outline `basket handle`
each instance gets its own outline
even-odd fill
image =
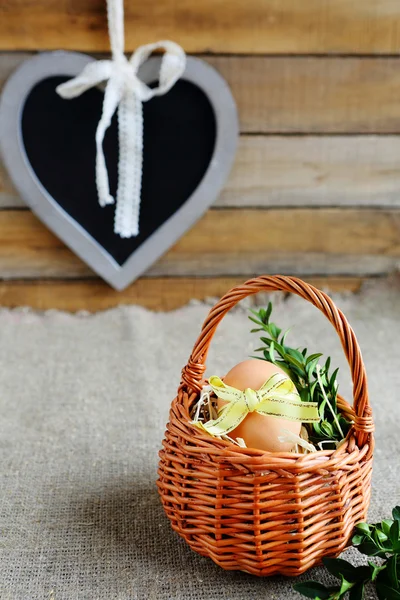
[[[316,307],[327,317],[338,333],[342,346],[350,367],[353,384],[353,390],[355,418],[354,426],[359,447],[365,444],[373,430],[372,412],[368,399],[368,391],[366,373],[360,349],[355,334],[341,310],[337,308],[329,296],[320,290],[298,278],[285,276],[260,276],[232,289],[220,299],[210,311],[203,325],[188,362],[182,372],[182,383],[192,390],[197,392],[201,390],[203,377],[205,370],[205,363],[211,341],[218,325],[227,312],[245,297],[261,292],[272,291],[280,291],[293,293],[307,300]]]

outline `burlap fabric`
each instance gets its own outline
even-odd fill
[[[172,313],[155,314],[138,307],[124,307],[95,315],[37,314],[24,310],[0,311],[0,453],[1,477],[0,500],[0,600],[184,600],[256,600],[301,598],[291,588],[292,581],[284,578],[259,579],[242,573],[222,571],[209,560],[197,556],[173,533],[163,512],[155,486],[157,458],[170,403],[179,381],[179,377],[209,306],[194,304]],[[368,286],[361,294],[335,297],[339,306],[345,311],[359,338],[369,375],[371,397],[377,427],[371,520],[386,516],[394,504],[400,504],[400,363],[399,358],[400,316],[400,284],[397,277],[384,284]],[[291,334],[293,342],[333,356],[333,363],[341,367],[341,390],[349,398],[349,372],[333,329],[313,308],[300,299],[275,296],[275,320],[284,325],[297,325]],[[212,345],[207,373],[223,375],[234,364],[250,355],[258,340],[249,330],[246,307],[241,307],[225,319]],[[321,569],[315,569],[307,575],[324,579]]]

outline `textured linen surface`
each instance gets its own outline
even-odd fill
[[[140,307],[124,307],[93,315],[72,315],[56,312],[38,314],[20,309],[0,311],[0,596],[1,600],[88,600],[185,599],[192,600],[287,599],[301,598],[291,588],[292,580],[280,577],[261,579],[239,572],[224,572],[209,560],[195,555],[171,529],[160,504],[155,485],[158,455],[169,407],[179,381],[181,369],[187,359],[210,305],[193,304],[172,313],[151,313]],[[399,362],[400,282],[396,277],[383,286],[369,286],[359,294],[334,297],[356,330],[366,363],[377,430],[372,500],[369,517],[374,520],[388,515],[393,504],[400,503],[400,437],[398,428],[400,376]],[[274,319],[285,326],[295,325],[290,338],[293,343],[332,355],[334,364],[340,366],[340,390],[350,398],[349,372],[336,335],[324,317],[302,299],[275,295]],[[250,334],[246,306],[227,315],[212,343],[207,374],[222,375],[237,362],[247,357],[257,345],[256,335]],[[324,579],[323,570],[315,569],[307,575]]]

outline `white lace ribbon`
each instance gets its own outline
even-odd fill
[[[184,51],[179,45],[171,41],[162,41],[138,47],[129,60],[124,56],[124,23],[123,0],[108,0],[108,24],[112,56],[112,60],[101,60],[90,63],[85,67],[80,75],[58,86],[55,91],[66,100],[77,96],[107,80],[104,97],[102,113],[96,132],[96,180],[99,202],[102,207],[115,202],[110,193],[107,169],[103,149],[104,136],[114,113],[118,109],[119,150],[118,177],[114,231],[123,238],[127,238],[138,235],[142,173],[143,147],[143,118],[142,103],[169,91],[185,70],[186,58]],[[138,78],[137,74],[140,67],[155,50],[164,49],[159,74],[159,83],[157,87],[150,88]]]

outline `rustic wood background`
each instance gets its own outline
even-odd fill
[[[233,285],[256,273],[293,273],[331,289],[357,290],[364,278],[382,276],[400,266],[400,4],[389,0],[245,0],[162,0],[147,0],[143,3],[125,0],[127,50],[156,39],[171,38],[216,67],[230,83],[238,105],[241,127],[239,149],[233,173],[215,206],[143,277],[123,292],[115,292],[100,280],[25,208],[0,166],[0,304],[8,306],[29,305],[39,309],[94,310],[134,302],[156,309],[172,309],[192,299],[221,294]],[[0,87],[15,67],[35,51],[59,48],[92,52],[108,52],[105,0],[2,0],[0,7]]]

